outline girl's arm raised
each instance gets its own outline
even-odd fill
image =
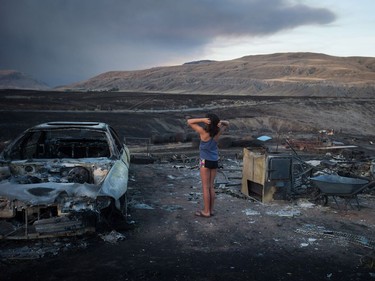
[[[210,124],[210,122],[211,122],[209,118],[192,118],[187,120],[188,125],[194,130],[200,134],[203,132],[204,132],[204,129],[198,124],[202,123],[206,124]]]
[[[215,136],[215,140],[217,141],[222,133],[228,128],[229,124],[229,122],[224,120],[221,120],[218,124],[218,126],[220,129],[217,135]]]

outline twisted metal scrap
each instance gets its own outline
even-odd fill
[[[331,238],[338,238],[345,241],[362,246],[363,246],[370,249],[375,250],[375,240],[367,238],[367,237],[361,235],[357,235],[338,231],[328,230],[323,227],[320,227],[312,225],[306,225],[302,228],[296,229],[295,232],[307,235],[316,235]]]

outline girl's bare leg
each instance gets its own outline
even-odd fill
[[[217,169],[211,169],[210,172],[210,183],[209,187],[210,195],[210,214],[212,215],[214,212],[215,193],[214,185],[215,179],[217,173]]]
[[[208,216],[210,215],[211,205],[211,190],[210,186],[211,182],[211,176],[210,169],[209,169],[202,167],[200,168],[200,172],[202,183],[203,197],[204,207],[202,211],[201,211],[203,215]]]

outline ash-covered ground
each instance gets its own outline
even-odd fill
[[[104,121],[114,126],[128,141],[134,156],[129,178],[129,217],[92,235],[69,238],[48,239],[41,241],[1,241],[0,280],[101,280],[105,279],[118,280],[375,280],[375,190],[368,190],[358,195],[361,209],[348,206],[339,198],[338,206],[331,198],[326,207],[313,203],[308,195],[295,196],[285,200],[262,203],[241,194],[242,160],[243,148],[253,144],[256,136],[266,134],[274,137],[273,150],[276,144],[285,147],[282,139],[287,137],[315,139],[317,130],[334,128],[337,133],[333,138],[345,145],[357,145],[354,149],[317,152],[284,150],[291,154],[297,153],[305,159],[336,160],[345,155],[356,159],[342,171],[369,176],[368,172],[374,153],[372,143],[374,134],[367,116],[370,112],[356,110],[364,101],[352,101],[339,104],[337,100],[278,99],[237,97],[185,96],[179,100],[168,95],[165,101],[163,95],[113,93],[109,94],[85,94],[78,98],[77,93],[66,93],[53,97],[48,93],[29,95],[22,92],[9,98],[10,93],[4,93],[0,126],[1,140],[6,142],[26,128],[39,123],[61,120],[82,121]],[[222,144],[222,168],[218,172],[215,216],[207,219],[194,216],[195,211],[203,207],[199,173],[194,160],[199,151],[191,142],[193,138],[185,123],[186,115],[200,116],[209,110],[213,111],[233,124]],[[344,117],[345,109],[352,110],[352,118]],[[105,108],[107,103],[113,104],[111,108]],[[365,108],[371,107],[371,100]],[[155,161],[151,164],[149,155]]]

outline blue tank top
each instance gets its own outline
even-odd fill
[[[218,161],[219,157],[218,153],[218,149],[217,142],[212,138],[208,141],[202,141],[201,139],[199,148],[200,150],[200,158],[212,161]]]

